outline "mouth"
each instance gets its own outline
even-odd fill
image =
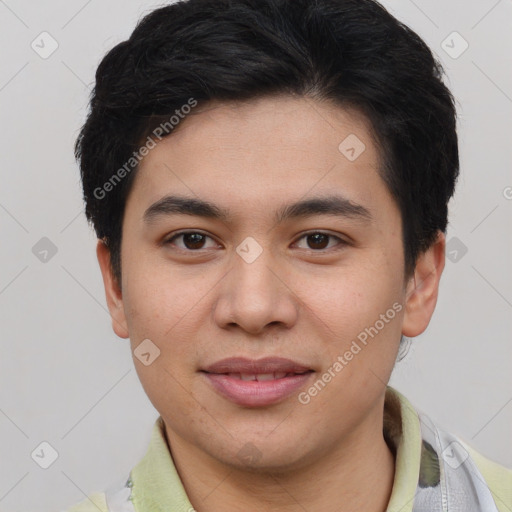
[[[284,372],[262,373],[258,374],[244,373],[213,373],[216,375],[225,375],[231,378],[246,381],[259,381],[257,382],[276,380],[297,375],[302,375],[311,372],[312,370],[301,372]]]
[[[252,360],[244,358],[229,358],[217,362],[201,370],[209,385],[222,397],[242,407],[261,407],[279,403],[292,395],[307,384],[314,370],[292,360],[283,358],[266,358],[258,360]]]
[[[249,359],[244,357],[231,357],[215,362],[201,370],[209,373],[218,374],[261,375],[279,375],[283,374],[280,379],[288,374],[299,374],[314,370],[303,364],[290,359],[279,357],[268,357],[256,360]],[[270,381],[270,378],[265,379]]]

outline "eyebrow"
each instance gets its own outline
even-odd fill
[[[316,215],[332,215],[353,218],[368,221],[372,221],[372,216],[369,210],[365,207],[339,195],[332,195],[324,197],[319,197],[307,199],[283,206],[275,213],[275,223],[279,224],[290,219],[310,217]],[[220,220],[227,223],[231,217],[230,210],[218,206],[205,200],[175,195],[167,195],[157,201],[147,208],[143,216],[144,222],[150,224],[159,217],[177,214],[195,216]]]

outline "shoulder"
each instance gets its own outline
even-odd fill
[[[474,462],[481,473],[493,497],[500,512],[509,512],[512,508],[512,469],[509,469],[488,459],[462,440],[460,441]]]
[[[92,494],[84,500],[76,504],[64,512],[135,512],[133,501],[132,492],[133,483],[130,475],[128,479],[124,478],[115,482],[104,492],[97,492]]]
[[[109,512],[109,510],[106,501],[106,497],[104,493],[98,493],[94,493],[82,501],[76,504],[69,508],[64,512]]]

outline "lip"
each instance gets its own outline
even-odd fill
[[[216,374],[237,373],[260,374],[279,372],[294,373],[299,373],[308,371],[313,369],[286,358],[276,357],[270,357],[254,360],[242,357],[233,357],[221,360],[203,369],[203,371]]]
[[[289,359],[272,357],[256,360],[252,360],[240,357],[224,359],[213,364],[201,371],[215,391],[228,400],[240,406],[249,407],[262,407],[278,403],[284,400],[304,386],[314,373],[312,369]],[[272,380],[242,380],[239,374],[258,375],[264,375]],[[279,374],[270,378],[268,374]]]

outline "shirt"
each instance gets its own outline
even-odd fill
[[[484,457],[459,438],[440,430],[424,415],[416,410],[402,394],[388,386],[386,392],[384,411],[384,435],[395,456],[395,473],[391,496],[387,508],[387,512],[470,512],[474,511],[491,512],[512,512],[512,470],[503,467]],[[155,422],[147,452],[121,484],[105,492],[92,494],[85,500],[70,508],[68,512],[194,512],[175,466],[167,444],[163,419],[160,415]]]

